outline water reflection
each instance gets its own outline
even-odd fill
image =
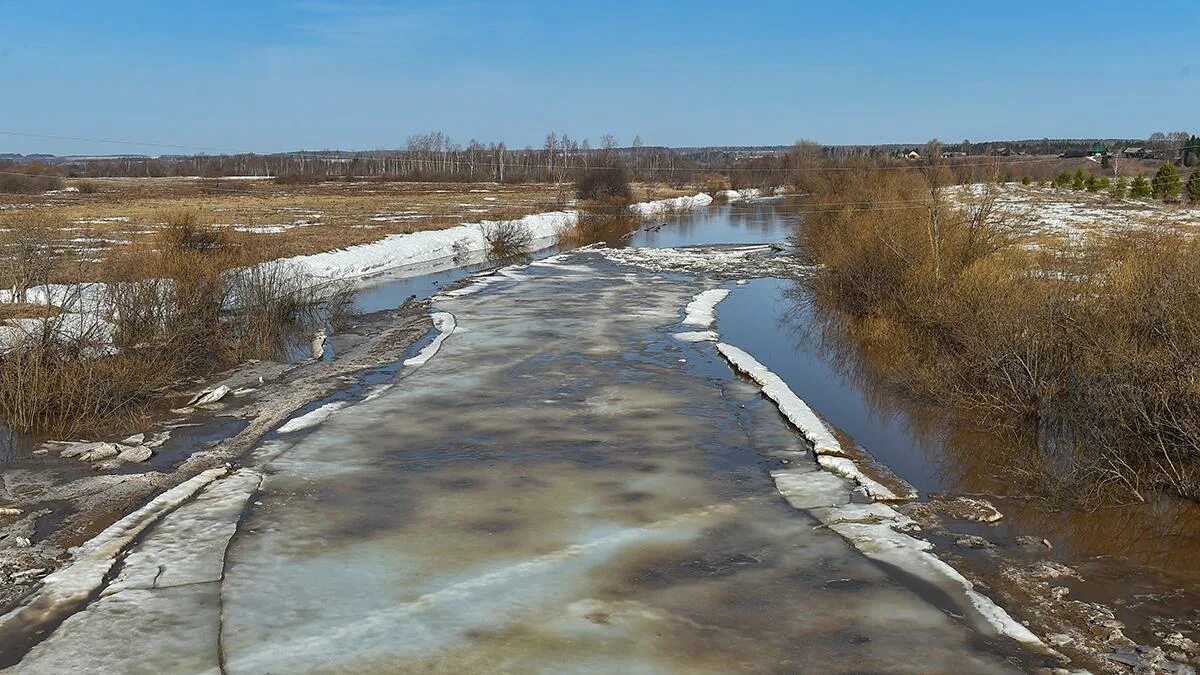
[[[763,244],[780,243],[786,240],[794,230],[799,206],[792,198],[748,201],[699,209],[669,218],[653,219],[629,240],[630,245],[637,247],[670,247],[731,244]]]
[[[944,492],[998,497],[1007,518],[989,535],[998,538],[1031,535],[1053,541],[1055,556],[1074,563],[1109,555],[1107,575],[1121,576],[1114,568],[1158,567],[1173,583],[1200,583],[1200,504],[1159,494],[1146,502],[1099,509],[1077,509],[1058,499],[1054,487],[1055,435],[988,425],[949,411],[935,402],[918,401],[900,394],[896,387],[895,354],[855,338],[836,312],[823,305],[802,283],[764,278],[741,288],[720,309],[722,338],[748,350],[776,372],[833,425],[850,436],[923,493]]]

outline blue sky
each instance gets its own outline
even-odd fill
[[[648,145],[787,144],[801,137],[827,143],[918,142],[937,136],[948,141],[1039,137],[1146,136],[1157,130],[1200,129],[1200,4],[1193,0],[1061,2],[1057,0],[928,2],[455,2],[76,2],[0,0],[0,130],[262,152],[290,149],[364,149],[400,147],[411,133],[442,130],[457,142],[503,140],[511,146],[540,145],[549,130],[595,141],[610,132],[624,145],[638,133]],[[173,151],[166,148],[0,135],[0,152],[104,153]]]

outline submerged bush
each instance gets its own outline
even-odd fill
[[[488,259],[495,261],[502,261],[516,259],[528,255],[532,236],[529,230],[518,221],[503,221],[491,225],[485,232],[485,237],[488,243]]]
[[[1034,251],[1021,246],[1026,224],[995,209],[990,187],[965,204],[943,203],[934,181],[913,171],[830,172],[817,192],[801,237],[822,271],[811,283],[816,299],[845,317],[850,332],[866,351],[892,353],[886,376],[909,394],[1014,428],[1057,437],[1051,475],[1073,482],[1082,494],[1141,495],[1146,489],[1165,488],[1200,499],[1200,254],[1200,241],[1176,232],[1124,232],[1106,239]],[[883,210],[870,205],[910,203],[912,208]]]
[[[628,203],[632,201],[632,191],[628,172],[624,165],[616,162],[594,166],[580,173],[576,180],[576,195],[579,200],[612,203]]]

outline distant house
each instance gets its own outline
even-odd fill
[[[1009,148],[1005,147],[1001,147],[993,149],[991,154],[998,156],[1011,156],[1013,153]]]
[[[1130,147],[1125,149],[1121,153],[1123,157],[1143,159],[1149,157],[1149,153],[1144,147]]]
[[[904,157],[911,160],[917,160],[921,159],[921,154],[915,149],[907,151],[904,155]]]
[[[921,153],[916,149],[909,149],[906,148],[894,150],[891,154],[892,158],[901,159],[917,160],[921,159]]]
[[[942,158],[951,158],[966,157],[968,153],[959,151],[947,151],[942,153]]]

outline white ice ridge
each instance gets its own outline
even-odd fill
[[[727,289],[719,288],[704,291],[694,296],[693,300],[686,306],[683,325],[707,328],[715,322],[715,306],[726,298],[731,292]]]
[[[225,466],[207,470],[164,492],[142,507],[121,519],[84,544],[72,550],[73,559],[68,565],[44,578],[40,590],[22,605],[0,618],[0,633],[5,633],[8,626],[51,620],[57,613],[85,600],[100,588],[119,555],[149,526],[196,494],[199,490],[229,472]]]
[[[673,334],[673,337],[679,341],[692,343],[699,342],[715,342],[719,340],[719,334],[711,330],[705,330],[703,331],[679,332]]]
[[[438,352],[442,343],[457,327],[454,315],[447,312],[434,312],[431,316],[434,327],[440,332],[430,344],[426,346],[415,356],[403,361],[403,366],[415,366],[424,364]]]
[[[915,522],[883,503],[863,504],[846,503],[806,509],[826,526],[844,538],[867,557],[895,566],[936,587],[956,595],[960,594],[992,629],[1036,652],[1054,654],[1036,635],[986,596],[975,590],[972,583],[951,566],[929,551],[934,547],[931,543],[900,530],[919,530]],[[803,476],[792,476],[793,480],[785,482],[776,477],[777,486],[788,501],[796,506],[788,492],[796,493],[799,500],[812,499],[800,485]],[[773,477],[787,472],[773,472]]]
[[[763,392],[817,449],[817,460],[826,471],[817,471],[804,467],[773,471],[771,475],[780,494],[795,508],[807,511],[869,558],[892,564],[937,587],[961,595],[994,630],[1040,653],[1053,653],[1039,638],[986,596],[975,591],[970,581],[931,552],[932,544],[901,531],[920,529],[915,522],[884,503],[849,504],[850,483],[857,483],[875,500],[896,500],[892,491],[864,475],[853,461],[841,455],[841,445],[820,418],[777,376],[744,351],[724,343],[718,343],[717,350],[736,368],[760,384]]]
[[[277,433],[290,433],[313,427],[318,425],[330,417],[339,410],[350,404],[346,401],[335,401],[319,407],[309,412],[289,420],[277,429]]]
[[[719,343],[716,348],[733,366],[750,377],[762,387],[762,393],[774,402],[785,416],[810,442],[821,466],[832,472],[858,483],[869,496],[878,501],[896,501],[900,499],[893,491],[863,473],[855,462],[846,456],[838,440],[814,411],[788,387],[784,381],[743,350],[725,343]]]

